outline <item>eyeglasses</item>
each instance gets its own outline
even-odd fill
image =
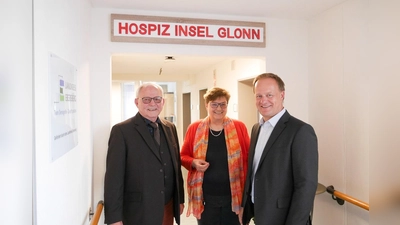
[[[221,108],[222,109],[228,108],[227,107],[227,103],[224,102],[220,103],[219,103],[214,102],[210,103],[211,108],[217,109],[219,105]]]
[[[154,102],[155,103],[161,103],[161,102],[163,98],[161,96],[158,96],[154,97],[144,97],[143,96],[142,101],[144,104],[148,104],[151,103],[152,99]]]

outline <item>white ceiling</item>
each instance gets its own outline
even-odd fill
[[[144,11],[155,11],[185,13],[226,15],[250,17],[282,18],[289,19],[307,19],[319,14],[328,9],[347,0],[201,0],[199,1],[187,0],[96,0],[91,0],[93,8],[105,8],[128,9]],[[210,67],[226,59],[226,58],[210,56],[194,56],[174,55],[176,62],[164,62],[165,55],[124,54],[113,55],[113,60],[112,67],[114,73],[150,75],[159,74],[162,67],[161,75],[166,76],[175,74],[189,75]]]
[[[114,8],[138,10],[173,12],[204,14],[215,14],[258,17],[297,19],[306,19],[316,15],[332,7],[345,1],[346,0],[201,0],[199,1],[189,0],[108,0],[91,0],[93,8]]]
[[[171,79],[187,80],[189,75],[194,75],[223,61],[229,59],[233,60],[235,58],[230,58],[219,56],[206,56],[184,55],[167,55],[169,56],[150,54],[113,54],[112,59],[112,69],[113,73],[118,74],[144,75],[147,77],[155,77],[152,75],[160,75],[159,78],[169,76],[174,78]],[[166,57],[172,57],[176,60],[166,60]]]

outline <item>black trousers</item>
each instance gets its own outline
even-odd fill
[[[240,225],[238,215],[232,211],[231,200],[231,196],[214,196],[204,195],[204,210],[201,215],[201,219],[197,221],[199,225]]]

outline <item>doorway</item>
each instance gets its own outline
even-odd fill
[[[252,83],[254,78],[249,78],[251,79],[242,80],[238,81],[238,93],[240,93],[240,95],[238,95],[238,119],[242,121],[246,126],[249,134],[251,134],[251,130],[253,125],[258,121],[259,115],[258,117],[258,112],[256,108],[255,103],[253,91],[253,87]]]
[[[199,106],[198,104],[199,110],[199,119],[202,119],[206,117],[207,116],[207,112],[205,106],[204,94],[207,92],[207,89],[203,89],[199,90]]]
[[[185,136],[187,129],[191,122],[191,111],[192,107],[191,102],[191,93],[183,93],[182,96],[182,128],[183,136],[181,137],[185,137]]]

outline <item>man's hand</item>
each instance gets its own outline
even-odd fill
[[[184,208],[184,204],[180,204],[180,215],[182,215]]]

